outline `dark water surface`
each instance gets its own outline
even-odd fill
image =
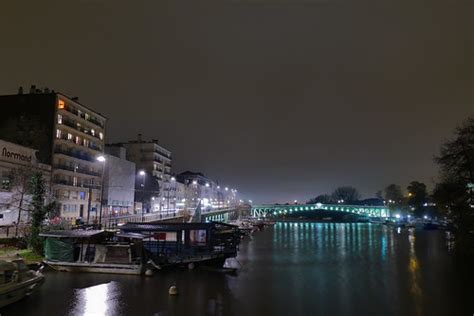
[[[183,270],[160,272],[151,278],[132,276],[47,272],[45,283],[40,291],[25,299],[0,311],[4,315],[244,315],[474,315],[473,267],[451,255],[447,248],[444,232],[403,230],[399,231],[380,225],[360,224],[306,223],[278,223],[274,227],[255,234],[253,240],[242,242],[238,261],[230,261],[231,265],[243,265],[237,276],[198,270]],[[176,297],[168,296],[168,287],[174,284],[178,287],[180,294]]]

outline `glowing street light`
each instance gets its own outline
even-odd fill
[[[225,191],[228,191],[230,189],[227,187],[225,187]]]
[[[143,170],[140,170],[139,173],[140,176],[145,176],[146,174],[147,173]]]
[[[101,225],[102,213],[102,208],[104,192],[104,175],[106,158],[102,155],[99,156],[95,159],[103,164],[102,168],[101,185],[101,194],[100,201],[99,220],[99,225]],[[89,216],[90,210],[88,210],[88,216],[87,221],[89,221]]]

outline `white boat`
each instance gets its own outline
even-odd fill
[[[0,308],[18,301],[31,293],[41,285],[44,280],[44,277],[41,271],[30,271],[21,258],[9,259],[11,258],[8,258],[0,260]]]

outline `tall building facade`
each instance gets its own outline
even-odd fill
[[[104,152],[105,128],[106,120],[104,116],[80,103],[77,98],[71,98],[63,94],[48,90],[40,90],[32,86],[30,93],[0,96],[0,106],[4,115],[0,118],[0,133],[4,139],[38,150],[39,162],[52,165],[51,188],[53,195],[59,206],[59,215],[67,220],[80,218],[91,221],[96,219],[99,215],[101,197],[102,171],[104,164],[98,158],[103,156]]]
[[[137,140],[121,143],[122,146],[126,148],[127,154],[127,159],[135,163],[137,171],[137,177],[136,184],[137,193],[136,201],[143,203],[147,212],[169,211],[175,209],[175,194],[173,188],[174,179],[171,172],[172,164],[172,152],[158,144],[158,140],[154,139],[149,141],[143,140],[139,133]]]

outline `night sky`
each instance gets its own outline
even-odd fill
[[[259,202],[284,202],[296,199],[303,201],[318,194],[329,192],[339,185],[354,185],[368,198],[391,182],[405,186],[412,180],[425,181],[430,187],[438,174],[432,158],[457,124],[474,113],[473,78],[473,1],[462,0],[327,0],[115,1],[95,0],[69,1],[17,1],[0,4],[1,65],[0,78],[0,94],[14,94],[20,85],[27,89],[33,84],[80,97],[80,101],[109,117],[108,142],[134,139],[140,131],[147,138],[156,138],[173,152],[175,172],[188,170],[200,171],[228,186],[237,188],[247,198]]]

